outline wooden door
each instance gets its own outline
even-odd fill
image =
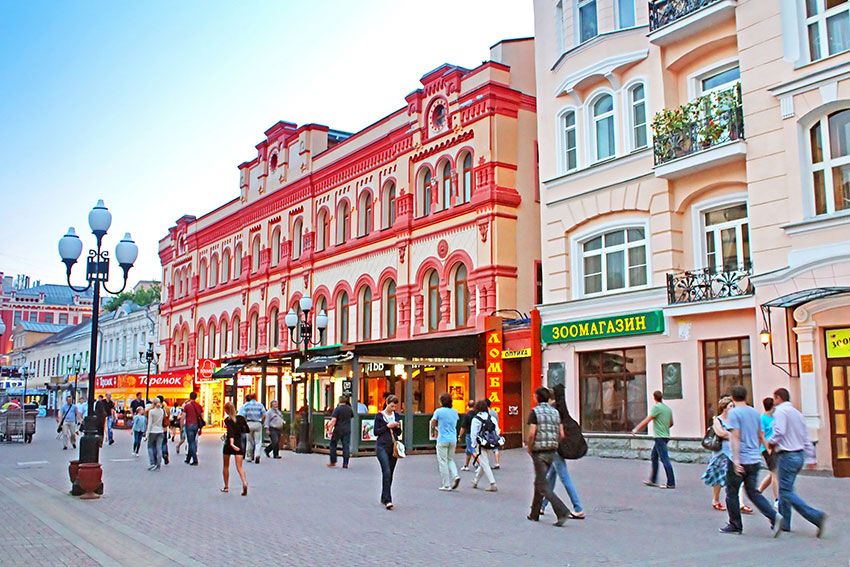
[[[830,412],[833,469],[835,476],[850,477],[850,423],[850,358],[828,360],[827,367],[827,381]]]

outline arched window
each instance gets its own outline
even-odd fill
[[[590,238],[581,243],[581,268],[584,294],[595,294],[647,285],[647,241],[644,227],[638,226],[613,230]]]
[[[216,328],[215,323],[211,322],[209,326],[208,333],[208,347],[207,351],[208,357],[213,359],[217,358],[217,341]]]
[[[251,268],[252,272],[258,272],[260,265],[260,252],[261,248],[260,241],[260,237],[257,233],[252,241],[251,250]]]
[[[234,266],[233,273],[236,278],[240,277],[242,272],[242,260],[243,252],[241,242],[235,246],[233,262],[234,262]]]
[[[447,209],[451,206],[452,186],[452,170],[451,163],[446,159],[441,171],[442,195],[442,208]]]
[[[220,324],[221,342],[220,354],[223,356],[229,354],[230,350],[229,331],[228,324],[227,320],[222,320]]]
[[[347,292],[343,291],[340,295],[338,302],[337,333],[338,340],[337,342],[341,344],[349,342],[349,298]]]
[[[271,155],[270,163],[270,167],[271,171],[273,171],[277,169],[278,165],[278,155],[279,154],[275,153]]]
[[[850,133],[850,109],[844,109],[824,117],[812,126],[809,132],[809,144],[813,184],[814,213],[817,215],[830,214],[850,208]]]
[[[417,196],[419,199],[419,206],[420,216],[426,216],[430,214],[432,206],[431,186],[432,176],[430,170],[426,169],[420,176],[417,191]]]
[[[468,276],[466,267],[461,263],[455,271],[454,276],[453,288],[454,294],[454,307],[455,327],[460,328],[467,326],[469,316],[469,295],[467,278]]]
[[[396,284],[394,280],[390,280],[385,284],[385,289],[383,302],[384,312],[383,321],[386,338],[393,338],[396,336],[397,318],[397,307]]]
[[[575,111],[570,110],[562,114],[560,118],[562,134],[563,160],[564,171],[571,171],[577,168],[577,132],[576,115]]]
[[[259,333],[258,314],[254,313],[251,317],[250,322],[250,333],[249,337],[250,341],[250,348],[255,352],[257,352],[259,348]]]
[[[347,200],[343,200],[338,206],[337,211],[337,245],[341,245],[345,243],[350,239],[351,233],[350,217],[351,213],[349,204]]]
[[[439,284],[439,276],[435,270],[432,270],[427,279],[428,316],[428,331],[435,331],[439,329],[441,302]]]
[[[207,265],[207,259],[202,259],[200,263],[199,270],[199,289],[202,290],[206,289],[207,285],[208,270]]]
[[[298,218],[293,226],[292,239],[292,258],[297,259],[301,257],[303,245],[303,222],[301,218]]]
[[[197,358],[206,358],[206,348],[207,344],[205,330],[201,327],[197,329],[197,334],[196,339],[197,343],[196,350],[196,354]]]
[[[382,195],[382,202],[381,206],[382,212],[382,228],[389,228],[394,225],[396,217],[396,186],[394,182],[391,181],[385,185]]]
[[[271,245],[272,248],[271,253],[271,266],[277,266],[280,260],[281,238],[281,230],[279,226],[276,226],[273,230],[272,234]]]
[[[222,255],[221,280],[222,283],[227,283],[231,278],[231,255],[229,249],[225,249]]]
[[[217,255],[213,255],[211,260],[209,268],[210,272],[209,277],[209,287],[215,287],[219,282],[219,260]]]
[[[369,191],[363,191],[360,196],[358,207],[358,230],[359,236],[365,236],[371,233],[373,226],[373,213],[372,196]]]
[[[593,111],[593,117],[595,148],[595,155],[597,161],[609,158],[615,156],[614,104],[612,95],[604,94],[597,98],[592,107]]]
[[[241,348],[241,323],[238,315],[232,319],[232,350],[235,352],[239,352]]]
[[[462,191],[462,203],[468,203],[471,199],[471,195],[473,187],[473,160],[471,152],[467,152],[462,161],[462,182],[463,186]]]
[[[174,273],[174,284],[176,296],[179,298],[183,296],[183,281],[182,276],[179,270]]]
[[[271,339],[271,346],[275,348],[279,346],[280,333],[279,316],[279,310],[276,308],[272,308],[269,319],[270,331],[268,335]]]
[[[316,300],[313,312],[315,317],[323,312],[327,315],[327,301],[324,297],[320,297]],[[317,333],[320,333],[320,345],[327,345],[328,335],[327,328],[324,332],[317,329]]]
[[[368,286],[364,286],[363,290],[360,295],[360,306],[359,310],[360,324],[360,341],[367,341],[371,340],[372,318],[372,294],[371,290]]]
[[[643,84],[637,84],[629,89],[630,116],[631,136],[632,149],[637,149],[646,147],[648,142],[647,135],[647,125],[645,89]]]
[[[327,210],[323,208],[319,213],[317,219],[316,244],[316,251],[324,251],[329,244],[330,236],[330,225]]]

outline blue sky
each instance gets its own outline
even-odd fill
[[[433,0],[418,2],[393,0],[221,1],[139,2],[0,0],[0,270],[9,275],[26,273],[45,282],[62,282],[65,274],[55,245],[71,224],[89,247],[95,243],[87,227],[87,212],[102,197],[114,215],[107,245],[111,251],[125,231],[131,232],[141,251],[130,281],[161,278],[156,243],[181,214],[201,214],[238,195],[238,163],[253,158],[264,131],[278,120],[319,123],[354,132],[405,105],[403,96],[419,86],[418,78],[445,61],[471,68],[487,58],[489,46],[503,38],[533,36],[532,0]],[[76,266],[77,284],[82,280],[82,265]]]

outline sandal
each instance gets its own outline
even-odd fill
[[[715,502],[711,505],[714,510],[721,511],[721,512],[726,510],[725,506],[723,503],[719,502]]]
[[[586,519],[586,515],[582,512],[570,512],[569,514],[569,518],[572,519],[578,520],[582,520]]]
[[[228,493],[229,491],[228,487],[222,487],[224,488],[220,488],[220,492],[224,493]]]
[[[740,510],[742,514],[748,514],[748,515],[753,513],[753,509],[747,505],[743,505]]]

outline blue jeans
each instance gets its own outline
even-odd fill
[[[550,489],[554,492],[557,477],[560,477],[573,506],[575,512],[579,513],[583,511],[579,496],[569,474],[566,462],[561,456],[556,453],[552,465],[548,470],[546,478]],[[541,507],[545,510],[548,504],[548,501],[545,498]]]
[[[740,532],[743,530],[739,494],[742,483],[749,499],[765,517],[769,519],[772,526],[776,519],[776,513],[770,503],[758,490],[759,473],[761,467],[760,463],[743,465],[744,472],[740,476],[736,471],[733,462],[727,458],[726,491],[726,506],[730,525]]]
[[[160,467],[162,456],[161,449],[162,441],[165,436],[165,433],[149,433],[147,438],[149,459],[152,466]]]
[[[133,452],[138,454],[141,444],[142,438],[145,432],[141,431],[133,431],[134,437]]]
[[[397,460],[392,453],[392,447],[388,448],[378,444],[376,447],[376,455],[381,467],[382,473],[382,486],[381,503],[384,504],[392,502],[391,490],[393,479],[393,475]]]
[[[349,463],[350,453],[350,432],[349,434],[339,435],[333,434],[329,445],[330,463],[335,465],[337,461],[337,445],[340,441],[342,445],[343,466],[347,467]]]
[[[161,452],[163,459],[167,459],[169,454],[168,449],[168,433],[167,428],[162,435]]]
[[[655,438],[654,442],[654,446],[651,453],[651,471],[650,482],[655,483],[658,475],[659,459],[664,467],[667,481],[667,486],[675,487],[675,478],[671,462],[669,458],[667,447],[670,438]]]
[[[197,424],[189,424],[185,426],[188,450],[186,461],[196,463],[198,462],[197,451],[197,437],[199,429]]]
[[[114,419],[112,416],[108,416],[107,419],[107,428],[108,442],[111,443],[113,442],[113,433]]]
[[[804,451],[781,452],[777,453],[777,471],[779,486],[779,512],[783,517],[783,530],[791,530],[791,521],[792,509],[796,511],[808,521],[819,527],[824,517],[823,512],[810,506],[795,493],[794,486],[797,475],[803,467],[805,462]]]

